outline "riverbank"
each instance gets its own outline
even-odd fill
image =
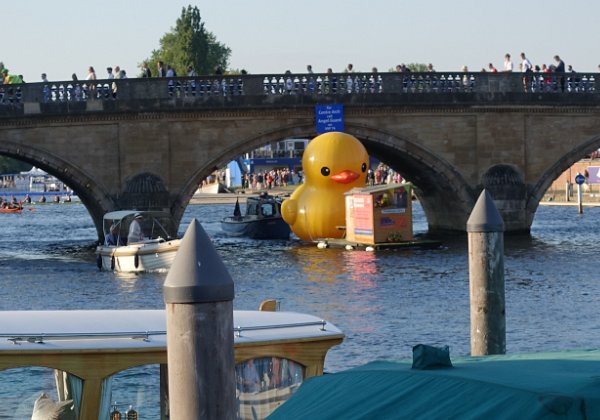
[[[578,202],[568,201],[570,202],[562,201],[550,201],[544,202],[543,200],[540,204],[540,205],[549,206],[574,206],[574,207],[578,206]],[[583,207],[600,207],[600,202],[585,202],[585,200],[582,204]]]
[[[546,194],[540,203],[540,205],[551,206],[578,206],[577,197],[576,195],[571,196],[567,202],[565,199],[565,193],[561,194]],[[591,193],[583,193],[582,198],[582,205],[585,207],[596,207],[600,206],[600,194],[596,193]]]

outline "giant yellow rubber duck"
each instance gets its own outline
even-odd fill
[[[360,141],[351,135],[340,132],[329,132],[318,136],[309,143],[303,154],[302,163],[304,175],[304,183],[293,192],[290,198],[285,200],[282,205],[282,217],[290,225],[291,229],[301,240],[315,240],[321,238],[342,238],[344,231],[337,228],[345,225],[345,197],[344,193],[355,187],[365,187],[369,158],[366,150]]]

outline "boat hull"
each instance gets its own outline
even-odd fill
[[[0,208],[0,213],[20,213],[22,212],[22,208]]]
[[[222,230],[229,236],[242,237],[247,237],[253,239],[289,239],[290,233],[290,226],[280,217],[275,217],[269,218],[255,219],[228,217],[221,221]]]
[[[96,252],[98,259],[98,265],[100,269],[121,272],[137,272],[154,271],[162,269],[168,269],[172,264],[180,244],[180,240],[177,239],[168,241],[133,244],[126,246],[98,246]]]

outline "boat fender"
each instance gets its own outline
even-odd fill
[[[102,259],[101,255],[98,255],[97,258],[97,266],[100,271],[102,268]]]
[[[365,249],[365,251],[370,252],[374,252],[375,250],[376,249],[372,246],[367,246]]]
[[[326,242],[320,241],[322,242],[318,242],[317,247],[319,249],[326,249],[328,246],[327,242]]]
[[[353,250],[354,248],[353,246],[348,244],[348,245],[345,246],[345,249],[348,250]]]
[[[111,258],[111,270],[114,270],[115,268],[115,259],[114,254]]]
[[[139,265],[139,256],[137,253],[134,257],[134,267],[137,269]]]

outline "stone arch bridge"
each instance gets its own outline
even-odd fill
[[[555,74],[523,79],[522,74],[450,73],[377,74],[214,76],[168,79],[130,79],[114,81],[36,83],[20,85],[0,85],[0,154],[38,166],[71,186],[90,212],[101,239],[101,216],[108,211],[126,208],[169,210],[177,228],[185,209],[199,182],[218,168],[242,154],[267,143],[289,137],[315,137],[315,104],[344,104],[345,131],[361,140],[371,155],[383,161],[413,183],[426,214],[430,231],[464,231],[467,219],[482,188],[488,188],[504,219],[507,232],[528,232],[542,196],[553,180],[572,164],[600,146],[600,101],[593,74]]]

